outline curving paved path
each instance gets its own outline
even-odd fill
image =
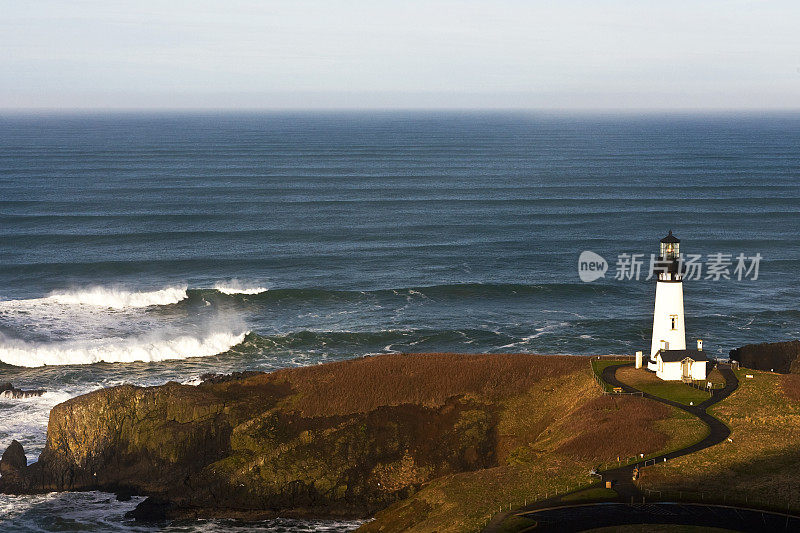
[[[632,365],[617,365],[606,367],[602,374],[603,380],[615,387],[620,387],[626,392],[636,392],[647,398],[681,409],[697,417],[709,427],[709,434],[702,440],[684,448],[649,459],[645,462],[650,464],[669,460],[696,452],[723,442],[730,436],[730,429],[723,423],[711,415],[707,413],[707,409],[727,397],[738,388],[739,382],[729,365],[719,364],[717,367],[724,377],[726,384],[724,388],[714,390],[711,397],[707,400],[695,406],[689,406],[643,392],[616,379],[616,373],[619,368]],[[645,461],[601,472],[603,481],[616,481],[614,488],[621,497],[627,501],[632,497],[641,499],[642,493],[632,482],[632,474],[635,467],[643,468]]]
[[[629,393],[638,393],[645,397],[683,410],[701,419],[709,427],[709,433],[704,439],[687,447],[631,464],[599,472],[603,481],[594,486],[604,486],[604,481],[614,481],[614,489],[619,496],[619,504],[604,503],[564,505],[561,498],[567,494],[560,494],[546,500],[536,502],[523,508],[497,514],[484,529],[484,533],[491,533],[499,531],[501,523],[511,514],[522,515],[549,523],[552,531],[560,530],[552,520],[556,516],[569,516],[571,511],[581,509],[582,515],[590,518],[581,522],[576,527],[589,528],[618,525],[625,523],[680,523],[678,522],[660,522],[659,517],[663,515],[661,505],[679,505],[666,503],[656,504],[644,504],[643,494],[632,481],[632,472],[635,467],[643,468],[645,463],[652,464],[694,453],[725,441],[730,436],[730,429],[719,420],[707,413],[707,409],[727,397],[737,389],[739,384],[738,379],[728,364],[717,364],[726,382],[725,388],[714,390],[709,399],[695,406],[689,406],[646,393],[616,379],[616,373],[619,368],[633,365],[627,364],[608,366],[603,370],[602,377],[604,381]],[[635,513],[629,513],[637,516],[637,522],[617,522],[619,514],[611,512],[611,505],[638,505],[641,509]],[[722,514],[752,512],[765,514],[760,511],[739,509],[720,506],[704,506],[730,510],[734,511],[716,511]],[[702,516],[697,513],[689,513],[685,518],[691,520],[685,524],[692,525],[692,517]],[[642,517],[648,514],[652,522],[641,522]],[[695,518],[696,525],[704,525],[699,519]],[[562,529],[566,531],[581,531],[581,529]]]

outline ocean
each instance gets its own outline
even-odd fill
[[[127,113],[0,116],[0,380],[25,389],[47,389],[43,397],[19,400],[0,397],[0,452],[17,438],[33,462],[44,445],[48,410],[59,402],[97,388],[121,384],[198,383],[200,375],[252,369],[267,370],[391,352],[528,352],[548,354],[627,354],[649,349],[655,281],[646,279],[647,261],[669,229],[678,237],[684,254],[731,254],[730,278],[686,280],[684,289],[688,340],[704,338],[704,348],[719,358],[742,344],[800,338],[800,114],[560,114],[509,112],[288,112],[284,113]],[[123,517],[137,502],[117,502],[107,494],[0,497],[0,522],[4,531],[149,530]],[[347,531],[357,523],[272,521],[245,527],[287,531]],[[577,258],[587,249],[605,258],[609,271],[593,282],[580,281]],[[220,520],[176,525],[181,531],[224,531],[246,526]],[[622,254],[643,254],[645,265],[640,279],[624,274]],[[737,279],[735,268],[738,254],[758,263],[759,271]]]

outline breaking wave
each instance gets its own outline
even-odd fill
[[[214,284],[214,289],[224,294],[229,295],[239,294],[250,295],[259,294],[267,291],[267,287],[257,286],[251,286],[245,285],[235,279],[227,281],[221,281]]]
[[[0,338],[0,361],[13,366],[30,367],[37,367],[49,365],[63,365],[128,362],[151,362],[209,356],[225,352],[244,341],[247,333],[215,332],[201,337],[189,335],[181,335],[170,338],[156,337],[113,338],[53,343],[38,343]]]
[[[54,292],[38,301],[67,305],[84,305],[115,309],[147,307],[157,305],[168,305],[177,303],[187,298],[187,286],[170,287],[153,291],[132,291],[118,288],[94,287],[77,290]]]

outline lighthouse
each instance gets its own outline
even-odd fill
[[[659,256],[654,266],[654,271],[658,273],[655,301],[650,357],[648,369],[656,372],[658,368],[656,357],[660,350],[686,350],[682,272],[680,261],[680,240],[674,236],[670,230],[668,235],[660,240]]]
[[[680,259],[680,240],[675,237],[670,229],[668,236],[660,240],[659,256],[654,265],[654,272],[658,273],[655,301],[650,357],[647,367],[663,380],[678,380],[689,382],[706,379],[710,359],[703,350],[702,340],[697,339],[697,349],[687,350],[686,345],[682,280],[683,270]],[[639,367],[637,353],[637,369]]]

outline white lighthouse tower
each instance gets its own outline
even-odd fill
[[[682,276],[679,251],[680,240],[674,236],[670,230],[668,235],[660,241],[660,251],[658,259],[655,265],[655,270],[658,274],[656,290],[650,358],[648,368],[653,371],[658,371],[658,363],[656,357],[660,350],[686,350]]]

